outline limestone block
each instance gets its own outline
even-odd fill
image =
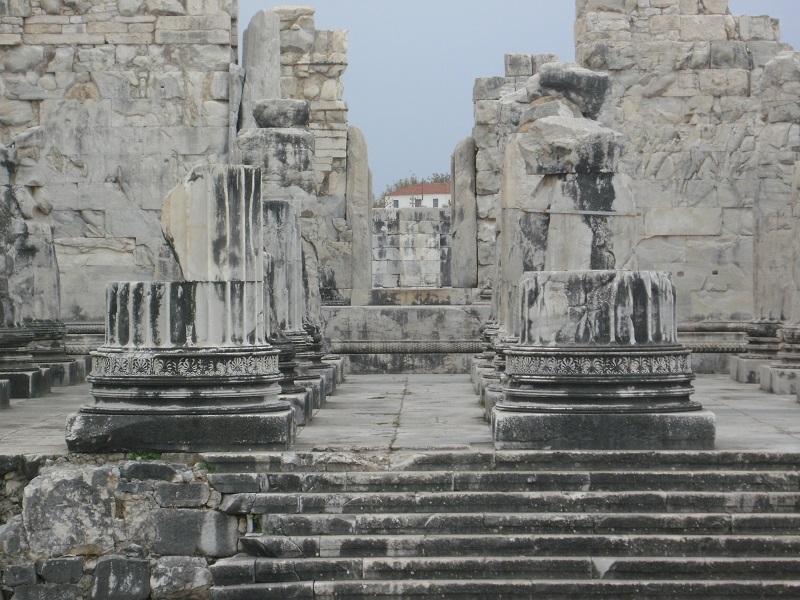
[[[584,115],[589,118],[596,118],[610,90],[610,80],[606,74],[595,72],[572,63],[548,63],[541,66],[538,73],[540,87],[545,90],[553,90],[564,96],[578,106]]]
[[[101,556],[97,562],[92,583],[91,594],[92,598],[108,600],[147,600],[150,596],[150,574],[149,561],[116,556]]]
[[[258,128],[279,128],[306,127],[309,123],[309,105],[307,101],[288,99],[272,99],[270,100],[258,100],[253,103],[253,115]]]
[[[681,24],[680,31],[682,40],[689,41],[726,41],[728,38],[726,27],[726,18],[722,15],[686,15],[681,17]]]
[[[35,478],[25,489],[23,499],[23,516],[31,551],[46,557],[86,554],[101,555],[113,550],[114,544],[113,522],[115,513],[115,501],[108,487],[113,474],[109,467],[97,468],[60,468]]]
[[[233,556],[237,551],[238,533],[238,521],[235,516],[230,516],[214,511],[203,511],[188,509],[163,509],[155,511],[153,518],[155,529],[155,538],[153,544],[153,552],[163,556],[191,556],[197,554],[213,557]]]
[[[161,220],[165,236],[176,254],[186,281],[263,281],[262,233],[263,219],[261,212],[261,175],[259,169],[250,167],[232,167],[221,165],[197,166],[186,179],[172,190],[165,200]]]
[[[191,598],[197,600],[211,600],[211,592],[212,578],[206,560],[201,557],[170,556],[157,559],[152,569],[150,577],[150,586],[154,599],[163,600],[185,598]]]
[[[534,122],[528,131],[519,140],[520,150],[532,173],[545,174],[570,173],[609,173],[615,170],[622,151],[621,142],[621,135],[590,120],[559,117],[545,117]]]
[[[684,208],[652,208],[647,210],[645,214],[645,235],[652,236],[666,236],[683,235],[687,236],[706,235],[719,235],[722,230],[722,208],[686,207]]]
[[[488,77],[486,78],[480,78],[476,79],[473,90],[473,101],[488,100],[499,100],[504,90],[509,84],[508,79],[504,77]]]
[[[776,41],[780,40],[780,28],[778,20],[765,16],[751,16],[745,15],[738,18],[740,36],[743,41]]]
[[[23,125],[30,122],[34,119],[34,115],[31,103],[26,101],[9,100],[5,98],[0,98],[0,124],[8,126],[16,126]]]
[[[589,12],[594,12],[629,13],[637,7],[637,0],[580,0],[577,4],[578,15],[582,16]]]
[[[531,54],[505,54],[505,77],[518,77],[531,76],[534,74],[532,58]]]
[[[748,70],[752,69],[752,60],[750,51],[747,44],[743,42],[713,42],[711,45],[711,68],[734,69],[744,69]]]
[[[185,8],[178,0],[146,0],[147,12],[152,15],[159,16],[174,16],[183,15],[186,13]]]
[[[237,136],[237,146],[241,154],[242,163],[260,167],[263,187],[272,184],[287,188],[295,186],[308,193],[314,193],[316,185],[313,171],[314,135],[308,131],[294,128],[290,129],[264,129],[244,130]]]

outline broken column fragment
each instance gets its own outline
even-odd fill
[[[327,388],[324,375],[311,370],[312,363],[309,349],[312,342],[303,326],[308,314],[303,276],[303,252],[300,228],[300,214],[304,202],[313,197],[315,188],[314,158],[314,136],[308,129],[308,102],[283,99],[257,101],[254,107],[255,120],[258,128],[239,132],[237,143],[244,164],[259,166],[262,174],[263,220],[266,250],[270,258],[268,287],[275,324],[275,343],[280,346],[285,393],[284,398],[292,403],[303,423],[310,419],[313,411],[325,404]],[[311,405],[296,386],[309,391]],[[286,340],[292,343],[287,347]]]
[[[495,289],[499,296],[498,371],[502,366],[501,385],[487,386],[493,393],[502,388],[502,395],[493,394],[492,427],[497,449],[712,449],[715,436],[715,416],[691,400],[693,375],[688,350],[677,342],[675,289],[669,272],[636,271],[635,240],[636,213],[629,178],[617,172],[622,152],[621,135],[588,118],[598,111],[608,89],[607,76],[560,63],[549,63],[530,81],[529,88],[549,85],[552,93],[533,101],[507,145],[501,186],[500,263]]]
[[[162,215],[163,230],[177,257],[186,280],[173,282],[118,282],[107,285],[106,343],[93,354],[92,393],[96,401],[70,416],[67,426],[67,444],[71,451],[164,451],[263,450],[287,448],[293,440],[295,429],[294,413],[287,403],[279,401],[278,351],[269,344],[268,300],[264,288],[263,222],[260,169],[240,166],[208,165],[196,167],[167,197]]]

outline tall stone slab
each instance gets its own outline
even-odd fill
[[[452,287],[461,288],[475,288],[478,284],[477,225],[476,173],[476,158],[477,148],[474,138],[468,137],[458,143],[452,157],[452,166],[451,179],[453,183],[452,208],[451,275]]]
[[[253,105],[255,101],[281,98],[281,60],[280,17],[272,10],[264,9],[254,15],[243,34],[242,65],[246,72],[242,95],[240,119],[240,129],[248,130],[255,128],[255,120],[253,116]]]
[[[117,282],[107,285],[106,343],[92,354],[93,368],[90,378],[95,404],[82,407],[67,423],[67,443],[70,450],[83,452],[134,451],[266,450],[289,447],[295,434],[294,411],[279,399],[278,351],[268,343],[270,328],[264,280],[264,238],[260,170],[253,167],[210,165],[197,167],[171,193],[165,203],[163,227],[185,276],[184,282]]]
[[[350,126],[348,130],[347,143],[347,221],[352,233],[352,261],[351,290],[371,290],[372,265],[371,260],[372,256],[371,181],[366,140],[360,128]]]

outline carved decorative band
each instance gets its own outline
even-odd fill
[[[68,335],[105,335],[105,323],[66,323],[66,330]]]
[[[335,341],[331,343],[331,352],[339,354],[461,354],[478,353],[485,350],[486,342],[467,340],[459,341]]]
[[[726,343],[695,343],[690,342],[682,344],[694,353],[725,353],[740,354],[746,352],[747,348],[747,342],[742,342],[738,343],[734,342]]]
[[[689,354],[671,354],[639,356],[632,355],[610,356],[519,356],[507,356],[506,373],[510,375],[523,375],[546,376],[561,375],[565,376],[582,375],[636,375],[659,374],[691,374],[691,360]]]
[[[190,377],[227,376],[254,376],[278,374],[278,354],[198,357],[163,357],[141,356],[133,354],[118,356],[108,356],[101,353],[94,353],[92,359],[92,375],[102,377]]]

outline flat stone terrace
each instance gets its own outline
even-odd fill
[[[490,432],[467,375],[351,375],[309,425],[299,431],[294,450],[365,449],[381,451],[433,449],[437,450],[487,450],[492,448]],[[695,398],[717,415],[717,450],[800,452],[800,406],[794,397],[769,394],[761,391],[757,385],[739,384],[722,375],[697,377]],[[26,400],[12,400],[10,409],[0,411],[0,455],[58,455],[67,453],[64,437],[65,418],[82,404],[91,402],[88,384],[66,388],[58,388],[48,397]]]

